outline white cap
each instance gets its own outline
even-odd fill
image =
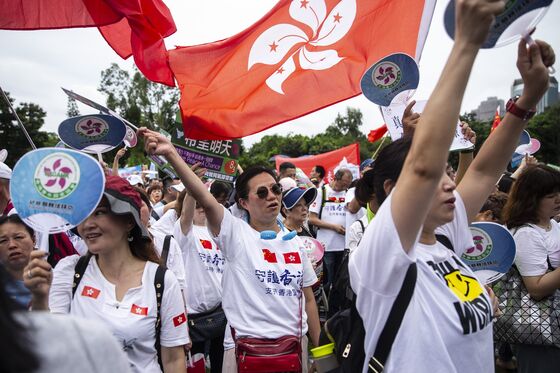
[[[0,178],[7,179],[11,179],[12,173],[12,169],[4,163],[0,162]]]
[[[183,183],[178,183],[180,184],[175,184],[171,185],[171,188],[175,189],[176,191],[180,193],[181,192],[185,189],[185,185],[184,187]]]
[[[281,179],[280,178],[279,182],[282,186],[282,189],[285,191],[295,187],[297,187],[297,183],[293,178],[289,177],[285,177]]]
[[[136,186],[139,184],[143,185],[144,183],[141,177],[141,176],[135,174],[128,176],[128,181],[131,185]]]

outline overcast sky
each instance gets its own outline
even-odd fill
[[[0,31],[0,86],[18,102],[34,102],[47,111],[45,130],[55,132],[60,122],[66,118],[67,97],[59,87],[65,87],[101,103],[105,103],[104,96],[97,92],[101,71],[114,62],[126,69],[132,68],[132,58],[125,62],[114,53],[95,28],[37,31]],[[167,39],[168,49],[178,45],[191,45],[215,41],[235,34],[249,26],[265,14],[277,2],[270,0],[245,0],[241,1],[221,0],[167,0],[166,2],[172,13],[178,29],[177,33]],[[515,64],[517,47],[515,43],[500,48],[480,51],[463,102],[462,112],[474,110],[487,96],[497,96],[505,100],[509,99],[512,80],[519,77]],[[310,135],[322,132],[332,122],[338,113],[345,113],[347,106],[359,107],[365,116],[362,131],[366,134],[383,123],[378,107],[361,96],[354,98],[244,139],[246,145],[250,145],[266,134],[286,134],[290,132]],[[420,63],[420,84],[414,99],[427,99],[442,69],[452,44],[443,27],[443,13],[448,1],[440,0],[436,7],[430,30]],[[534,37],[549,42],[560,56],[560,1],[555,1],[537,28]],[[82,115],[95,112],[80,104]]]

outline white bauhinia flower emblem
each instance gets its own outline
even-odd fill
[[[255,41],[250,51],[248,61],[248,69],[258,63],[281,66],[272,75],[267,78],[266,83],[271,89],[283,95],[282,84],[297,68],[294,56],[298,54],[299,66],[305,70],[322,70],[330,68],[339,62],[345,57],[340,57],[335,49],[329,49],[317,51],[310,51],[307,46],[318,47],[329,46],[343,38],[352,26],[356,15],[356,0],[341,0],[327,16],[325,0],[292,0],[289,10],[290,15],[294,20],[305,24],[310,27],[313,32],[311,37],[302,29],[292,24],[283,23],[271,27],[262,33]],[[299,46],[294,52],[288,55],[295,46]]]

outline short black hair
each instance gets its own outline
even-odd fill
[[[218,181],[214,181],[211,185],[210,189],[210,193],[216,198],[220,196],[224,195],[228,196],[230,194],[231,190],[231,189],[230,185],[224,182]]]
[[[314,166],[316,173],[318,173],[321,178],[324,178],[326,171],[324,167],[320,165],[316,165]]]
[[[274,171],[268,167],[262,166],[252,166],[247,169],[237,178],[235,188],[236,189],[235,200],[237,203],[241,199],[247,199],[249,192],[248,182],[254,177],[262,173],[266,173],[272,176],[276,182],[278,181],[277,177]]]
[[[279,171],[282,172],[287,169],[292,168],[294,168],[295,170],[296,166],[293,163],[289,162],[284,162],[279,165]]]

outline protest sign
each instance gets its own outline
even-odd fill
[[[136,146],[138,142],[137,136],[135,130],[128,126],[126,126],[126,133],[124,138],[123,141],[127,147],[131,148]]]
[[[515,242],[509,231],[502,225],[490,222],[477,222],[471,224],[470,228],[473,239],[474,246],[468,249],[462,254],[461,258],[475,273],[478,279],[485,284],[492,283],[508,272],[514,261],[516,250]]]
[[[119,176],[123,178],[127,178],[129,176],[133,174],[140,174],[142,171],[142,166],[140,165],[135,165],[137,166],[132,166],[123,168],[119,168],[118,171]]]
[[[490,29],[489,35],[481,48],[490,48],[503,46],[515,41],[528,34],[531,29],[535,27],[545,14],[553,0],[534,0],[530,1],[524,0],[510,0],[507,1],[503,12],[497,15]],[[444,15],[444,23],[446,31],[451,38],[454,38],[455,28],[455,0],[451,0],[446,9]]]
[[[190,165],[199,162],[201,166],[207,169],[205,176],[209,178],[232,183],[236,178],[239,153],[241,145],[241,139],[229,140],[199,140],[189,139],[184,137],[182,123],[176,122],[176,126],[170,135],[171,139],[179,154],[186,163]]]
[[[61,140],[68,146],[74,149],[97,154],[106,152],[112,150],[122,142],[126,134],[125,124],[120,120],[112,116],[103,114],[87,115],[68,118],[61,123],[58,128],[58,134]]]
[[[374,103],[381,106],[389,106],[394,99],[402,93],[405,94],[402,101],[406,102],[409,97],[418,86],[419,80],[419,70],[416,61],[408,55],[401,53],[396,53],[385,57],[377,62],[366,71],[361,80],[361,86],[363,95]]]
[[[529,134],[525,129],[521,134],[516,149],[517,149],[521,147],[521,152],[523,148],[523,145],[530,145],[531,142],[531,138]],[[514,168],[518,167],[522,160],[525,155],[525,153],[519,153],[515,152],[512,156],[511,162],[511,167]]]
[[[25,154],[15,165],[10,183],[10,189],[13,204],[19,215],[29,226],[38,231],[51,234],[66,231],[78,225],[91,214],[98,204],[103,194],[105,179],[103,171],[99,163],[89,155],[71,149],[51,148],[41,148]]]
[[[402,118],[407,105],[406,103],[395,103],[387,107],[380,107],[384,119],[392,139],[396,140],[403,136],[403,129]],[[474,145],[463,136],[460,125],[462,124],[458,121],[453,141],[449,151],[453,151],[473,148]],[[417,101],[413,108],[413,112],[421,113],[424,109],[427,101]]]

